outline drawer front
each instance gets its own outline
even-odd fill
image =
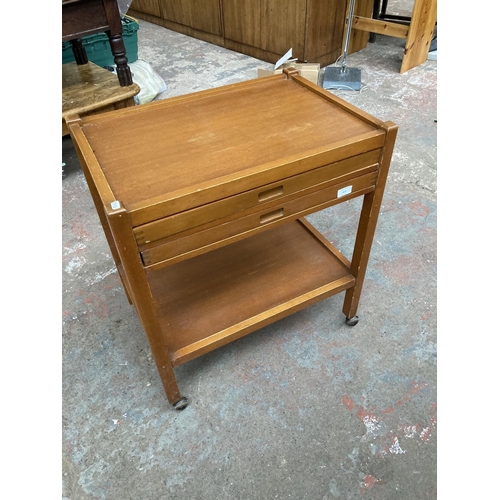
[[[377,180],[378,172],[372,172],[367,174],[289,200],[283,203],[241,216],[237,218],[229,218],[202,226],[196,231],[187,231],[151,248],[145,249],[141,252],[144,265],[157,267],[163,265],[169,265],[230,243],[267,229],[271,226],[301,217],[348,199],[364,194],[373,190]]]
[[[286,202],[290,199],[304,195],[303,190],[316,190],[324,188],[329,184],[340,182],[377,169],[380,155],[380,148],[360,155],[314,169],[308,172],[291,177],[224,199],[164,218],[135,228],[134,233],[139,246],[146,245],[159,240],[205,224],[210,222],[250,210],[258,211],[263,210],[267,207]]]

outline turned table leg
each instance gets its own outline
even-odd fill
[[[109,38],[111,49],[113,55],[119,82],[121,86],[127,86],[133,83],[131,71],[129,66],[124,43],[123,38],[121,34],[112,34],[109,30],[107,34]]]
[[[82,39],[78,38],[79,39],[70,40],[71,45],[76,64],[81,65],[88,63],[88,58],[85,47],[83,46]]]

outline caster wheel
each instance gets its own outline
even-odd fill
[[[184,410],[188,405],[188,400],[186,397],[182,397],[181,399],[172,405],[175,410],[180,411]]]
[[[351,318],[346,318],[346,324],[350,326],[354,326],[359,322],[359,318],[358,316],[354,316]]]

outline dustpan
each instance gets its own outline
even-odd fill
[[[347,67],[347,53],[349,45],[354,11],[355,0],[350,0],[347,29],[344,44],[341,66],[336,66],[326,67],[323,80],[323,88],[329,90],[337,89],[338,90],[352,90],[359,91],[361,88],[361,69],[357,68],[351,68]]]

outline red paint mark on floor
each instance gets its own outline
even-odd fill
[[[412,256],[404,255],[400,255],[389,261],[385,261],[377,264],[378,268],[395,283],[407,285],[411,281],[414,274],[419,272],[418,266],[421,266],[421,262]]]
[[[371,475],[367,475],[364,477],[363,484],[362,482],[360,493],[363,494],[365,490],[370,489],[374,486],[377,481],[378,483],[378,479]]]
[[[90,307],[90,311],[95,312],[100,319],[106,319],[109,315],[109,308],[108,304],[104,298],[95,293],[90,292],[82,302]]]
[[[416,381],[411,381],[410,384],[410,394],[413,395],[417,394],[419,392],[424,388],[426,384],[422,383],[414,382]]]
[[[365,419],[374,420],[378,421],[377,417],[374,413],[367,410],[363,407],[361,405],[358,409],[356,416],[360,421],[365,422]]]
[[[90,234],[87,229],[81,222],[73,221],[71,225],[71,229],[77,240],[89,240],[91,239]]]
[[[344,395],[342,399],[342,404],[347,407],[350,411],[352,411],[354,407],[354,403],[353,400],[346,395]]]
[[[421,202],[413,202],[408,205],[409,208],[417,215],[423,217],[427,216],[430,212],[429,208]]]

